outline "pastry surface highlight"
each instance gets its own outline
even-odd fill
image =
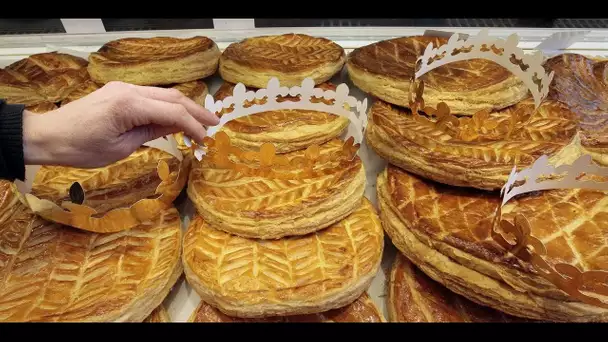
[[[282,86],[293,86],[300,85],[305,78],[312,78],[317,85],[327,81],[341,70],[346,59],[344,49],[337,44],[327,39],[300,34],[286,34],[282,35],[253,37],[229,45],[221,56],[219,70],[222,78],[226,81],[232,83],[242,83],[248,87],[265,88],[272,77],[278,78]]]
[[[311,314],[343,307],[352,303],[366,290],[377,272],[383,252],[383,233],[380,220],[368,199],[362,199],[355,211],[343,220],[326,229],[305,236],[291,237],[270,241],[243,238],[217,230],[199,216],[195,216],[185,234],[183,260],[186,278],[203,300],[229,316],[247,318]]]
[[[506,182],[514,164],[521,168],[532,165],[537,158],[545,154],[555,162],[570,161],[579,156],[580,146],[575,138],[578,128],[576,115],[564,105],[556,101],[546,100],[536,111],[533,100],[529,98],[519,103],[497,112],[481,111],[470,117],[456,117],[450,113],[450,108],[440,104],[437,110],[425,109],[433,117],[422,114],[414,114],[409,110],[403,109],[381,101],[375,101],[369,112],[369,121],[366,133],[367,143],[383,158],[407,171],[444,184],[490,190],[500,189]]]
[[[81,83],[90,78],[87,72],[87,61],[79,57],[61,53],[53,52],[47,53],[35,54],[14,63],[0,70],[0,98],[5,99],[8,103],[23,104],[27,106],[33,106],[48,102],[55,103],[60,102],[64,99]]]
[[[444,102],[451,108],[453,113],[465,115],[472,115],[481,110],[499,110],[515,104],[529,96],[529,91],[521,80],[499,64],[485,59],[473,59],[447,64],[431,71],[421,77],[426,85],[423,97],[428,106],[436,107],[440,102]],[[357,87],[389,103],[405,107],[409,106],[410,91],[411,83],[414,78],[417,59],[422,56],[428,44],[432,42],[435,47],[447,44],[448,39],[440,37],[415,36],[398,38],[382,41],[358,48],[349,54],[346,65],[350,78]]]
[[[509,253],[492,237],[494,217],[502,199],[496,194],[469,189],[450,187],[421,179],[392,165],[378,177],[377,189],[382,222],[385,230],[397,248],[425,273],[451,290],[477,303],[482,304],[515,316],[548,321],[599,322],[608,321],[608,309],[575,300],[536,272],[530,263]],[[603,191],[562,189],[532,193],[509,201],[502,209],[502,219],[512,224],[516,215],[523,215],[530,223],[531,234],[542,241],[547,253],[545,259],[550,265],[567,264],[583,271],[608,269],[606,241],[600,237],[606,235],[608,211],[608,197]]]
[[[228,233],[250,238],[275,239],[287,236],[308,234],[329,226],[343,219],[358,207],[363,196],[366,181],[364,167],[360,158],[356,153],[358,146],[352,146],[352,138],[346,141],[334,140],[320,146],[312,146],[304,150],[278,155],[271,144],[264,144],[259,152],[244,151],[232,145],[226,133],[221,131],[207,144],[209,151],[202,161],[193,163],[189,178],[188,193],[198,212],[213,226]]]
[[[385,319],[368,295],[364,292],[356,301],[344,307],[314,314],[289,316],[280,316],[260,318],[238,318],[225,315],[221,311],[202,301],[189,318],[189,322],[198,323],[227,323],[232,322],[236,323],[240,322],[245,323],[297,323],[301,322],[312,323],[350,322],[369,323],[376,323],[385,322]]]
[[[549,59],[545,64],[546,68],[555,72],[550,90],[549,97],[564,103],[571,107],[573,111],[579,115],[580,126],[582,130],[581,143],[588,153],[592,155],[594,160],[604,165],[608,165],[608,60],[596,60],[579,54],[563,54]]]
[[[93,80],[100,84],[105,84],[111,81],[120,81],[140,85],[164,85],[189,82],[207,77],[215,73],[221,53],[215,42],[206,37],[196,36],[191,38],[176,38],[166,37],[144,38],[125,38],[106,43],[100,49],[89,56],[89,63],[88,70]]]
[[[449,290],[442,285],[434,281],[416,267],[401,253],[398,253],[393,263],[389,282],[388,305],[389,321],[394,322],[499,322],[522,322],[526,320],[505,314],[499,311],[475,303]]]
[[[314,144],[319,145],[339,136],[347,127],[350,122],[347,118],[332,114],[317,111],[293,109],[285,109],[258,113],[230,121],[224,126],[223,130],[235,145],[246,149],[257,150],[265,143],[273,143],[278,153],[286,153],[306,148]],[[233,94],[234,85],[226,82],[219,88],[214,97],[216,101],[225,99]],[[335,85],[328,83],[323,83],[317,87],[326,90],[336,90]],[[297,100],[297,98],[285,97],[285,101]],[[220,115],[226,113],[225,109]]]
[[[46,221],[29,211],[12,183],[0,180],[0,321],[13,322],[96,322],[122,321],[141,322],[162,302],[182,272],[180,259],[181,247],[181,222],[177,210],[171,209],[164,211],[148,224],[122,232],[110,234],[99,234],[76,229]]]
[[[25,194],[27,202],[36,213],[49,220],[85,230],[102,233],[115,232],[131,228],[154,218],[162,210],[170,208],[185,185],[189,166],[188,161],[181,162],[170,153],[154,148],[144,146],[126,158],[102,168],[84,169],[60,166],[42,166],[37,173],[32,185],[31,194]],[[79,183],[81,191],[74,184]]]

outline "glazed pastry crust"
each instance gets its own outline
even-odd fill
[[[61,102],[61,106],[62,106],[86,96],[99,89],[100,89],[100,86],[90,79],[89,79],[84,82],[77,85],[71,93]]]
[[[591,322],[608,320],[608,310],[575,301],[546,280],[533,273],[529,264],[508,255],[490,237],[491,221],[499,201],[498,195],[433,185],[392,166],[378,177],[377,187],[381,217],[385,231],[397,248],[429,276],[453,291],[481,305],[486,305],[515,316],[551,321]],[[606,269],[604,251],[599,249],[597,239],[588,239],[588,230],[597,227],[588,215],[602,216],[606,205],[605,196],[597,197],[593,191],[577,190],[543,192],[546,197],[534,196],[510,201],[503,209],[503,219],[512,220],[515,213],[524,214],[530,221],[533,235],[545,241],[550,264],[567,263],[585,269]],[[566,242],[563,234],[556,234],[561,227],[555,226],[556,222],[570,222],[568,216],[576,212],[566,207],[576,198],[579,205],[583,204],[589,214],[575,220],[570,245]],[[548,207],[560,209],[552,214]],[[571,250],[572,246],[577,246],[578,250]],[[574,255],[585,258],[578,260]]]
[[[547,60],[545,67],[555,73],[550,89],[549,97],[562,102],[571,107],[573,111],[579,114],[580,125],[582,130],[581,143],[588,153],[592,155],[597,162],[608,166],[608,60],[599,60],[576,54],[563,54]]]
[[[286,34],[275,36],[265,36],[249,38],[228,46],[221,55],[219,70],[221,76],[224,80],[235,84],[242,83],[247,86],[258,88],[266,88],[269,80],[274,77],[278,78],[282,86],[293,86],[300,85],[305,78],[312,78],[317,85],[327,81],[341,70],[345,61],[345,53],[342,47],[328,39],[300,34]]]
[[[451,126],[441,129],[425,116],[414,117],[410,112],[380,101],[375,102],[369,112],[370,119],[366,132],[366,140],[376,153],[393,164],[413,173],[438,182],[455,186],[472,187],[487,190],[496,190],[503,187],[515,163],[520,169],[529,166],[542,155],[548,155],[552,162],[574,161],[580,154],[580,148],[575,139],[578,130],[576,116],[564,106],[554,101],[545,101],[535,113],[533,101],[528,99],[510,108],[489,114],[487,118],[480,118],[479,122],[487,124],[492,121],[499,126],[492,130],[487,130],[481,124],[475,133],[462,130],[465,121],[472,127],[476,125],[477,114],[472,120],[467,118],[453,119],[461,121],[458,130]],[[513,121],[515,113],[523,116],[521,120]],[[508,127],[513,124],[512,130]]]
[[[213,228],[198,215],[192,221],[185,236],[183,260],[186,279],[201,297],[203,301],[217,308],[225,314],[233,317],[252,318],[287,315],[299,315],[323,312],[351,304],[366,290],[378,270],[383,250],[383,233],[380,222],[375,210],[367,199],[359,200],[359,207],[348,217],[328,228],[305,236],[291,237],[273,241],[264,241],[234,236]]]
[[[256,322],[265,323],[273,323],[286,322],[293,323],[304,322],[311,323],[315,322],[319,323],[344,322],[373,323],[385,322],[385,319],[368,295],[364,292],[356,301],[344,307],[320,313],[304,315],[270,317],[253,319],[231,317],[224,314],[219,310],[208,304],[202,301],[191,315],[188,322],[200,323],[205,322],[222,323],[235,322],[252,323]]]
[[[43,114],[50,111],[54,110],[58,108],[54,103],[50,102],[44,102],[39,104],[31,106],[27,106],[26,109],[27,110],[33,113],[38,114]]]
[[[425,84],[424,99],[428,106],[436,107],[439,102],[446,102],[455,114],[472,115],[481,110],[498,110],[516,104],[528,96],[528,89],[517,77],[501,66],[491,61],[480,59],[450,63],[435,69],[420,77]],[[427,45],[432,42],[435,47],[446,44],[447,38],[417,36],[413,37],[405,37],[382,41],[358,48],[349,54],[346,65],[350,78],[357,87],[389,103],[409,108],[411,85],[414,74],[416,61],[424,52]]]
[[[9,65],[4,70],[0,69],[0,97],[11,103],[23,104],[27,106],[33,106],[48,102],[55,103],[63,100],[81,83],[89,78],[86,68],[87,61],[78,57],[55,52],[36,54]]]
[[[185,184],[189,163],[181,162],[174,156],[159,149],[142,146],[128,157],[105,167],[98,168],[84,169],[60,166],[41,166],[33,180],[31,194],[41,200],[48,200],[60,206],[64,202],[70,202],[69,191],[73,183],[78,182],[86,194],[83,204],[93,209],[99,214],[104,214],[118,208],[128,208],[143,199],[155,199],[158,203],[162,202],[166,206],[170,206]],[[100,227],[94,225],[85,227],[75,224],[81,220],[74,218],[72,225],[83,229],[108,233],[130,228],[117,219],[123,216],[119,216],[113,221],[108,219],[107,224]],[[161,160],[166,162],[170,176],[175,182],[162,188],[163,198],[158,198],[157,190],[163,181],[158,174],[158,165]],[[133,215],[140,219],[156,214],[139,212]],[[56,219],[52,213],[48,214],[41,212],[39,214],[50,220]],[[104,229],[103,232],[96,229]]]
[[[325,228],[343,219],[359,206],[360,200],[363,196],[366,181],[364,167],[359,156],[355,156],[352,160],[333,161],[315,164],[315,169],[319,171],[310,178],[306,176],[288,180],[262,176],[244,176],[238,171],[213,167],[205,157],[200,163],[194,163],[189,177],[188,194],[200,215],[213,226],[228,233],[250,238],[275,239],[287,236],[308,234]],[[321,155],[335,153],[342,149],[343,141],[333,140],[321,146]],[[297,151],[285,155],[290,159],[304,156],[305,151]]]
[[[227,123],[222,129],[230,138],[231,142],[235,145],[248,150],[258,150],[265,143],[273,143],[278,153],[286,153],[306,148],[314,144],[319,145],[339,136],[348,126],[349,122],[347,118],[323,112],[293,109],[295,110],[278,110],[259,113],[236,119]],[[234,85],[226,82],[218,90],[213,98],[217,100],[223,100],[228,96],[232,96]],[[335,90],[335,85],[328,83],[323,83],[317,87],[326,90]],[[292,98],[285,98],[286,101]]]
[[[100,84],[105,84],[111,81],[120,81],[140,85],[164,85],[189,82],[207,77],[215,73],[218,63],[220,52],[215,42],[206,37],[198,36],[186,39],[165,37],[145,38],[127,38],[117,40],[107,43],[89,57],[88,71],[94,81]]]
[[[398,253],[393,263],[389,282],[388,303],[389,318],[391,322],[518,322],[526,320],[507,315],[499,311],[474,303],[463,297],[452,292],[440,284],[431,279],[416,267],[402,254]]]
[[[0,306],[0,321],[19,322],[27,321],[98,322],[120,321],[141,322],[162,302],[182,271],[180,260],[181,248],[181,222],[177,210],[171,209],[163,212],[154,220],[147,224],[120,233],[102,234],[87,232],[48,222],[33,214],[18,197],[13,184],[3,181],[0,185],[0,247],[0,296],[4,305]]]

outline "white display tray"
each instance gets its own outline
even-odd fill
[[[186,322],[200,301],[200,298],[192,288],[187,283],[182,276],[165,301],[164,304],[173,322]],[[395,250],[387,237],[385,237],[385,250],[381,266],[368,291],[369,295],[384,315],[387,317],[385,304],[386,290],[386,275],[390,274],[390,268],[395,254]],[[367,183],[365,195],[376,207],[376,193],[375,188],[377,175],[385,168],[386,162],[379,157],[363,143],[359,151],[359,154],[365,166],[367,177]],[[372,99],[353,85],[349,80],[345,68],[341,74],[333,78],[331,82],[335,84],[347,83],[350,89],[350,94],[361,101],[367,97],[370,104]],[[186,198],[183,202],[178,204],[178,208],[182,214],[184,231],[188,226],[190,219],[195,212],[195,210],[190,200]],[[210,94],[214,94],[223,82],[218,75],[206,80]]]

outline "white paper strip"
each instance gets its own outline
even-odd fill
[[[557,32],[548,37],[534,48],[541,51],[548,57],[553,56],[562,52],[570,47],[574,44],[584,39],[584,37],[591,31],[587,30],[583,30],[579,31],[571,31]]]

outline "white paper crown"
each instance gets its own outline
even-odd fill
[[[608,191],[608,182],[600,182],[592,180],[580,180],[581,175],[591,175],[608,177],[608,168],[599,166],[594,164],[590,155],[583,155],[578,158],[571,164],[566,164],[555,167],[550,164],[548,156],[544,155],[535,161],[533,165],[518,172],[514,167],[506,183],[501,190],[502,202],[503,207],[509,200],[518,195],[530,192],[553,189],[576,189],[581,188]],[[557,178],[546,178],[549,176],[560,176]],[[515,183],[524,181],[518,185]]]
[[[515,34],[510,35],[506,40],[490,37],[487,29],[483,29],[475,36],[460,40],[458,34],[453,34],[447,44],[434,48],[432,42],[427,46],[423,55],[418,59],[419,67],[415,74],[415,79],[436,68],[452,62],[474,59],[487,59],[495,62],[502,66],[521,79],[530,91],[534,99],[536,107],[539,107],[543,99],[547,96],[554,72],[546,73],[542,65],[544,59],[542,52],[537,50],[532,54],[525,54],[523,50],[517,47],[520,38]]]
[[[336,90],[324,90],[320,88],[315,88],[315,83],[310,77],[303,80],[301,86],[287,87],[281,87],[278,78],[271,78],[268,83],[267,88],[254,91],[246,91],[246,87],[242,83],[238,83],[234,88],[232,96],[227,97],[220,101],[215,101],[211,95],[207,95],[204,107],[214,113],[218,113],[234,105],[232,112],[222,115],[218,125],[208,128],[207,135],[212,137],[228,122],[238,118],[258,113],[275,110],[292,109],[310,110],[330,113],[348,118],[350,123],[347,134],[353,137],[356,143],[361,143],[363,139],[363,133],[367,125],[367,98],[362,102],[349,95],[349,87],[343,83],[337,86]],[[194,153],[195,157],[200,161],[205,153],[204,149],[197,147]],[[258,99],[266,98],[266,102],[262,104],[254,104],[245,108],[246,103]],[[299,100],[278,102],[277,100],[286,96],[299,97]],[[332,105],[322,102],[312,102],[312,98],[334,100]],[[189,137],[184,137],[184,142],[188,147],[192,147],[192,143]]]

